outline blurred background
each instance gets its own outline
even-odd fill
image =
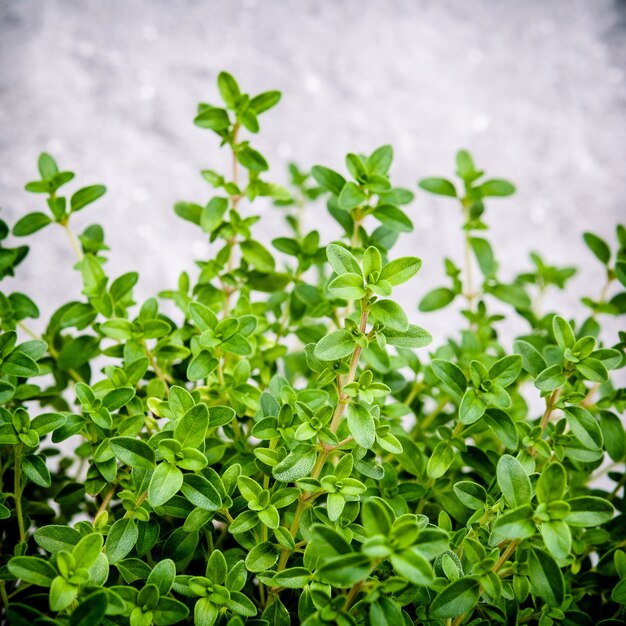
[[[182,270],[194,271],[193,259],[207,258],[209,247],[198,229],[176,217],[172,208],[178,199],[206,203],[212,192],[198,171],[225,168],[227,159],[212,133],[196,128],[192,122],[198,101],[216,100],[216,76],[222,68],[235,75],[245,92],[281,89],[284,98],[278,107],[261,118],[262,133],[255,143],[271,162],[270,180],[287,182],[286,165],[292,159],[305,169],[318,162],[342,171],[345,152],[369,152],[385,142],[396,149],[392,175],[395,183],[416,190],[416,180],[429,175],[453,175],[455,150],[466,146],[489,175],[514,180],[519,190],[513,198],[489,202],[486,215],[505,281],[530,268],[527,252],[539,249],[549,263],[580,267],[569,296],[557,295],[565,314],[581,317],[580,294],[598,295],[604,281],[602,268],[582,244],[581,233],[591,229],[615,243],[614,224],[626,218],[626,2],[615,0],[387,0],[297,0],[168,0],[156,1],[0,0],[0,216],[11,224],[27,212],[42,209],[45,198],[23,192],[23,184],[35,178],[37,155],[48,150],[64,169],[76,170],[78,185],[105,183],[108,195],[73,218],[76,232],[95,221],[105,226],[112,275],[138,268],[142,277],[136,292],[142,299],[174,284]],[[415,305],[429,289],[444,284],[443,257],[462,260],[460,211],[453,202],[419,192],[409,211],[416,230],[402,237],[394,255],[416,254],[424,260],[423,271],[401,294],[411,319],[430,329],[438,340],[462,320],[455,311],[421,315]],[[74,256],[61,229],[51,227],[31,237],[32,251],[7,291],[18,289],[35,298],[45,315],[80,292],[79,276],[71,268]],[[324,244],[338,236],[323,204],[307,209],[305,225],[321,229]],[[261,237],[266,241],[285,232],[279,211],[261,203],[253,210],[263,214]]]

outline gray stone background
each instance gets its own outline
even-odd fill
[[[227,164],[212,135],[193,126],[196,102],[216,98],[215,76],[223,68],[233,73],[247,92],[278,88],[284,93],[280,107],[264,115],[258,145],[272,164],[271,178],[285,183],[285,164],[294,158],[302,167],[320,163],[343,169],[343,155],[349,151],[370,151],[384,142],[394,144],[396,157],[392,172],[397,183],[413,188],[421,176],[452,173],[455,150],[467,146],[490,175],[512,178],[520,191],[512,199],[490,203],[487,214],[505,280],[528,267],[527,251],[540,249],[549,262],[580,267],[570,295],[556,297],[566,314],[581,316],[580,294],[598,295],[603,281],[602,270],[582,245],[581,231],[593,230],[614,240],[614,223],[625,218],[626,178],[626,2],[615,0],[368,0],[204,0],[65,0],[0,0],[0,204],[3,218],[11,224],[26,212],[43,208],[43,198],[23,192],[23,183],[36,177],[36,160],[41,149],[51,151],[62,167],[77,171],[79,184],[106,183],[107,197],[76,216],[74,227],[79,231],[96,220],[106,228],[112,276],[134,268],[143,272],[137,295],[144,297],[175,284],[180,270],[193,270],[193,260],[210,254],[199,232],[173,215],[173,202],[183,199],[206,202],[211,191],[197,172],[206,167],[223,168]],[[406,286],[401,296],[412,318],[432,331],[438,339],[460,321],[456,312],[419,317],[414,305],[427,290],[442,283],[444,255],[462,261],[459,211],[452,203],[420,193],[410,211],[416,231],[403,237],[396,254],[413,253],[425,259],[421,277]],[[20,289],[37,299],[45,315],[80,291],[78,275],[71,270],[72,252],[62,230],[50,228],[32,237],[32,252],[8,290]],[[307,210],[306,225],[321,229],[324,243],[337,235],[322,205]],[[277,211],[261,203],[256,210],[263,213],[262,237],[268,240],[284,230]]]

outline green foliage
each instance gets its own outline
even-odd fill
[[[243,133],[258,134],[260,116],[280,102],[279,91],[247,95],[229,73],[218,76],[219,105],[200,103],[194,124],[211,132],[232,155],[232,172],[201,171],[211,190],[207,201],[181,201],[173,209],[210,246],[208,255],[155,297],[136,303],[137,272],[109,276],[103,228],[95,224],[75,238],[71,217],[105,195],[105,186],[92,184],[64,197],[58,191],[75,178],[46,153],[39,158],[39,176],[25,190],[47,196],[45,209],[29,212],[14,225],[13,236],[26,238],[55,223],[67,232],[83,287],[35,333],[29,326],[40,310],[25,293],[0,293],[0,594],[6,623],[24,624],[165,626],[169,624],[342,625],[579,624],[622,623],[626,616],[626,569],[624,507],[626,437],[623,421],[626,393],[612,373],[625,365],[626,334],[601,329],[600,320],[626,311],[626,229],[617,227],[617,247],[590,232],[583,237],[605,283],[598,296],[582,300],[590,314],[583,320],[540,310],[545,290],[564,289],[575,268],[551,266],[533,252],[531,269],[504,283],[485,219],[486,203],[515,192],[508,180],[486,179],[466,150],[456,156],[458,183],[439,177],[422,180],[419,187],[460,205],[466,242],[461,262],[445,258],[446,285],[422,290],[421,313],[452,306],[463,316],[461,332],[434,340],[400,304],[397,287],[413,280],[423,264],[419,257],[398,257],[392,250],[400,235],[413,229],[412,192],[391,183],[392,147],[385,145],[368,154],[347,154],[344,174],[316,164],[310,171],[289,165],[290,190],[268,179],[269,163]],[[269,243],[256,240],[254,202],[268,197],[284,215],[289,230]],[[307,211],[323,201],[338,226],[333,241],[321,242],[319,232],[306,229]],[[0,247],[0,277],[13,277],[29,248]],[[521,336],[501,337],[502,310],[524,326]],[[6,241],[10,229],[0,221],[0,240]]]

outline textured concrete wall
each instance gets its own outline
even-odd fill
[[[42,198],[23,193],[23,184],[35,176],[37,155],[43,148],[54,154],[63,167],[77,170],[80,183],[104,182],[110,188],[106,198],[77,216],[77,230],[97,220],[106,227],[113,274],[136,267],[144,271],[138,292],[144,297],[174,283],[181,269],[193,269],[193,259],[208,255],[201,234],[175,217],[171,206],[179,199],[207,201],[210,191],[197,172],[204,167],[223,167],[224,159],[210,134],[192,125],[196,102],[216,96],[215,78],[220,68],[233,72],[247,91],[281,88],[285,95],[278,109],[265,115],[259,145],[272,163],[271,176],[282,183],[285,163],[293,158],[306,167],[317,162],[341,168],[346,151],[368,151],[387,141],[396,147],[395,181],[412,188],[421,176],[452,172],[454,151],[465,145],[489,173],[514,179],[520,191],[512,200],[492,202],[488,215],[506,279],[528,266],[527,251],[540,248],[552,263],[580,265],[575,292],[597,294],[603,277],[584,249],[579,234],[588,228],[612,237],[614,222],[625,217],[626,179],[625,3],[614,0],[484,0],[420,1],[306,0],[158,1],[118,0],[0,0],[0,205],[8,222],[41,206]],[[441,280],[443,254],[461,260],[458,211],[450,203],[420,194],[411,210],[416,232],[403,237],[399,252],[419,254],[425,260],[422,276],[402,293],[415,318],[414,301]],[[34,237],[35,246],[12,289],[20,288],[38,299],[47,312],[80,290],[78,278],[70,269],[71,251],[62,231],[49,229]],[[336,232],[321,205],[307,213],[308,226],[321,225],[325,242]],[[268,240],[282,228],[274,210],[264,207],[263,233]],[[444,314],[420,322],[439,333],[458,320]],[[574,295],[565,300],[566,311],[579,312]]]

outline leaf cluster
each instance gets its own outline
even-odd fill
[[[309,170],[290,164],[288,188],[270,180],[268,161],[253,144],[261,116],[280,102],[279,91],[247,95],[229,73],[218,76],[219,104],[200,103],[194,123],[209,132],[233,158],[230,171],[202,170],[208,188],[206,201],[180,201],[173,209],[206,245],[205,255],[152,298],[136,303],[137,270],[110,277],[103,227],[96,223],[75,237],[71,218],[105,194],[105,186],[92,184],[62,197],[58,192],[75,178],[45,152],[38,161],[40,179],[26,184],[26,191],[46,196],[46,206],[17,220],[11,232],[18,239],[55,225],[66,231],[83,288],[40,326],[38,305],[24,292],[0,293],[0,596],[4,620],[13,624],[166,626],[170,624],[284,626],[362,625],[619,624],[626,616],[625,433],[623,419],[626,395],[614,372],[626,366],[626,332],[613,337],[601,322],[626,313],[626,228],[618,225],[614,243],[588,232],[583,236],[604,286],[585,299],[582,319],[541,309],[545,291],[566,289],[575,268],[554,266],[533,252],[530,267],[508,282],[501,278],[494,245],[487,239],[486,205],[516,191],[506,179],[487,178],[464,149],[456,157],[457,184],[443,177],[422,179],[418,187],[458,204],[466,249],[444,263],[448,283],[424,294],[417,308],[422,314],[449,306],[461,314],[462,330],[434,340],[398,300],[396,287],[414,280],[423,262],[416,256],[399,257],[392,249],[401,235],[413,237],[413,191],[392,184],[393,149],[386,144],[369,154],[348,153],[343,174],[318,164]],[[256,238],[258,197],[272,200],[289,228],[269,243]],[[11,229],[0,221],[0,278],[14,277],[30,248],[16,244],[4,247]],[[306,226],[325,206],[338,227],[331,241]],[[516,316],[525,330],[517,337],[502,336],[499,323]]]

